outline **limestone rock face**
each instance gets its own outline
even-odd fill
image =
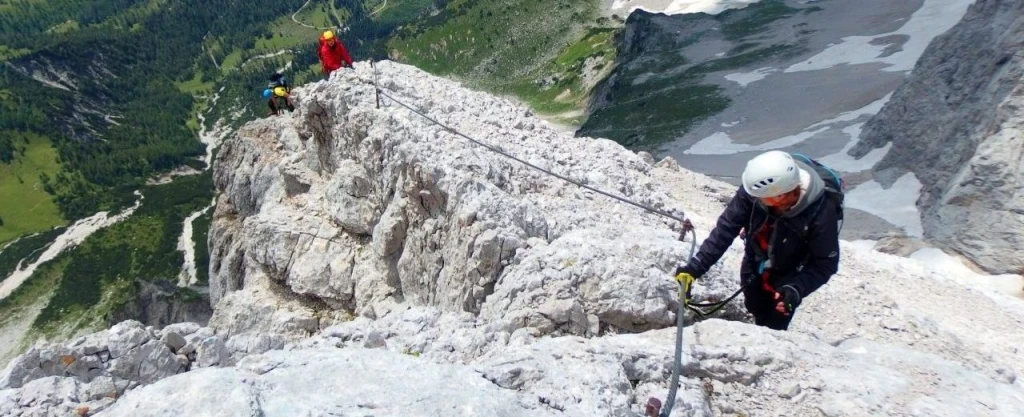
[[[875,168],[875,177],[885,186],[909,171],[923,184],[918,202],[925,238],[945,248],[961,253],[991,273],[1024,273],[1024,258],[1020,250],[1024,245],[1024,190],[1021,185],[1024,174],[1024,115],[1020,112],[1024,102],[1024,89],[1020,82],[1024,74],[1024,57],[1016,53],[1024,39],[1024,3],[1013,0],[978,0],[971,6],[963,20],[930,44],[906,82],[894,92],[892,99],[864,126],[860,141],[850,153],[858,157],[891,143],[892,147],[886,156]]]
[[[251,122],[225,143],[214,170],[220,197],[211,233],[211,297],[215,304],[232,299],[232,292],[245,288],[268,288],[258,297],[279,291],[299,296],[310,312],[341,309],[371,318],[385,315],[395,304],[406,303],[475,314],[487,319],[505,318],[513,328],[532,328],[543,334],[595,335],[606,330],[640,331],[673,324],[674,282],[665,279],[686,256],[686,246],[677,241],[674,222],[549,176],[465,140],[387,99],[376,109],[371,68],[361,66],[334,79],[296,90],[297,112],[290,118],[273,118]],[[379,63],[378,84],[390,94],[435,119],[521,159],[583,183],[683,217],[681,207],[657,188],[648,162],[608,140],[569,137],[543,125],[515,103],[462,89],[450,81],[426,76],[411,67]],[[210,324],[217,328],[239,327],[226,322],[220,304]],[[245,305],[266,309],[267,304],[257,301]],[[251,322],[245,313],[236,321]]]

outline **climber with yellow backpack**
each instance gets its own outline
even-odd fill
[[[286,109],[290,112],[295,110],[290,95],[290,89],[284,76],[279,73],[274,73],[271,77],[267,87],[263,92],[263,97],[268,100],[268,105],[270,109],[269,115],[277,115]]]

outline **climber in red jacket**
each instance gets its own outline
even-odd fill
[[[342,43],[337,39],[332,31],[328,30],[323,33],[319,40],[318,55],[322,65],[322,73],[329,77],[330,73],[342,67],[352,67],[353,62],[348,52]]]

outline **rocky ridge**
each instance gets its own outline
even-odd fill
[[[1024,273],[1024,259],[1019,250],[1024,244],[1024,196],[1019,185],[1022,177],[1022,117],[1019,110],[1024,102],[1021,80],[1024,76],[1024,58],[1017,52],[1024,37],[1024,3],[1011,0],[978,0],[969,9],[962,21],[930,44],[906,82],[895,91],[891,100],[864,126],[860,141],[849,154],[859,157],[891,143],[893,147],[875,168],[874,177],[886,187],[910,172],[922,184],[921,195],[917,202],[926,239],[946,249],[963,254],[989,273]]]
[[[657,162],[601,139],[577,138],[552,130],[513,102],[470,91],[407,66],[383,62],[376,76],[368,63],[295,90],[297,110],[293,115],[250,122],[225,144],[214,171],[220,194],[211,235],[211,296],[217,304],[208,329],[175,330],[187,343],[129,322],[85,339],[104,340],[122,365],[89,366],[83,374],[52,365],[64,355],[92,363],[81,342],[39,346],[12,362],[0,376],[0,414],[23,417],[68,413],[105,416],[256,415],[435,415],[640,416],[648,396],[664,397],[671,370],[675,292],[669,273],[686,254],[689,245],[678,242],[671,222],[542,175],[460,139],[385,98],[378,110],[372,82],[376,78],[386,93],[471,136],[518,157],[598,187],[692,219],[703,237],[736,188],[681,168],[670,159]],[[803,304],[789,333],[750,326],[736,301],[722,316],[690,325],[685,333],[682,385],[673,415],[833,416],[848,415],[1019,415],[1024,413],[1024,365],[1018,360],[1024,336],[1024,309],[1019,300],[966,288],[907,259],[843,242],[841,272]],[[734,290],[741,249],[737,244],[695,289],[698,300],[722,299]],[[112,404],[93,404],[93,383],[106,376],[125,386]],[[178,356],[190,344],[196,347],[195,358]]]

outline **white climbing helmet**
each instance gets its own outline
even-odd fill
[[[742,184],[747,193],[754,197],[761,198],[774,197],[796,189],[800,185],[799,169],[796,162],[789,153],[781,151],[768,151],[750,160],[747,164],[742,176]]]

